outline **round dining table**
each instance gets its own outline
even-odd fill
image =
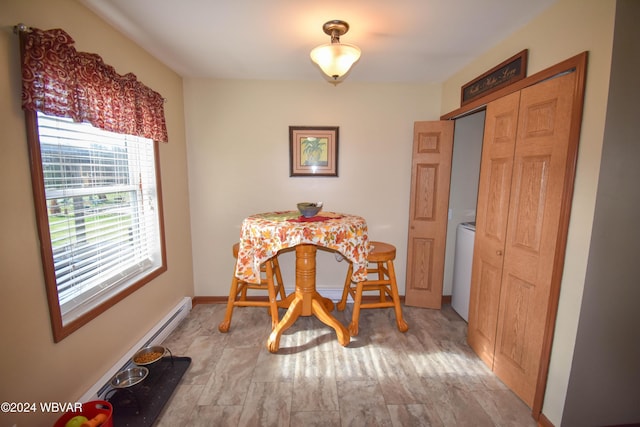
[[[368,266],[367,258],[370,248],[366,221],[361,216],[330,212],[322,212],[311,218],[302,217],[298,211],[283,211],[256,214],[247,217],[242,224],[235,274],[239,279],[252,283],[258,283],[260,279],[260,265],[284,249],[295,247],[296,256],[295,269],[295,291],[279,304],[288,310],[272,331],[267,342],[268,350],[274,353],[278,351],[281,334],[301,316],[315,316],[324,323],[334,329],[339,343],[345,347],[350,343],[350,335],[346,328],[329,312],[333,310],[333,302],[319,294],[316,289],[316,253],[319,246],[337,251],[353,265],[352,280],[356,282],[365,280]]]

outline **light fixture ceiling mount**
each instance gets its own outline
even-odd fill
[[[360,57],[361,52],[359,48],[353,45],[340,43],[340,37],[349,31],[349,25],[347,22],[340,20],[333,20],[326,22],[323,26],[323,30],[327,35],[331,36],[331,42],[317,47],[312,50],[310,54],[311,58],[321,69],[325,74],[336,82],[346,74]]]
[[[326,22],[323,26],[323,30],[327,35],[331,36],[331,42],[339,42],[339,37],[347,33],[349,29],[349,25],[347,22],[339,20],[333,20]]]

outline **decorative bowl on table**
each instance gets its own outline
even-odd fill
[[[132,360],[135,364],[140,366],[149,365],[161,359],[165,355],[166,351],[165,347],[156,345],[143,348],[137,351],[132,358]]]
[[[319,213],[322,208],[323,204],[322,202],[315,202],[317,203],[309,202],[303,202],[297,204],[298,209],[302,216],[306,218],[310,218],[315,216]]]

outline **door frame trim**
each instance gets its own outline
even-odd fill
[[[548,308],[546,318],[543,342],[534,400],[532,407],[532,415],[535,420],[540,420],[546,387],[557,314],[562,276],[566,251],[568,229],[572,202],[583,109],[587,67],[588,50],[501,89],[469,103],[440,117],[441,120],[454,120],[482,109],[490,102],[512,93],[565,73],[576,72],[576,77],[573,98],[575,108],[572,113],[570,127],[567,166],[564,179],[564,192],[560,214],[560,221],[556,245],[557,249],[554,261]]]

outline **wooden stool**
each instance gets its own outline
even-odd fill
[[[282,301],[286,297],[278,260],[276,255],[261,265],[261,278],[259,284],[248,283],[237,278],[234,271],[224,320],[219,324],[218,328],[220,332],[228,332],[232,317],[234,307],[245,307],[249,306],[256,307],[268,307],[272,320],[272,330],[279,323],[277,294],[279,294]],[[247,290],[250,289],[268,291],[268,300],[247,299]],[[239,249],[239,243],[233,244],[233,255],[237,260]],[[275,275],[276,283],[273,279]]]
[[[402,315],[393,261],[396,256],[396,248],[390,244],[372,241],[372,249],[368,257],[369,263],[374,263],[378,266],[367,270],[368,275],[377,273],[377,278],[355,283],[351,280],[353,268],[350,263],[341,300],[336,307],[341,311],[346,308],[347,299],[350,294],[354,301],[354,305],[351,323],[348,328],[351,336],[357,336],[360,309],[371,308],[384,308],[393,307],[395,311],[396,321],[399,331],[406,332],[409,328]],[[362,303],[362,292],[375,291],[379,293],[379,301]]]

